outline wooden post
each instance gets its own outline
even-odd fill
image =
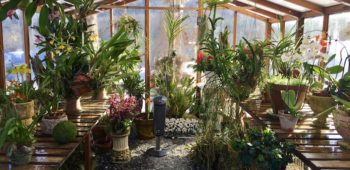
[[[280,29],[281,37],[279,38],[283,39],[285,36],[285,21],[281,21],[280,24]]]
[[[272,25],[270,22],[266,21],[265,24],[265,39],[269,41],[271,40]]]
[[[203,17],[204,13],[203,12],[203,2],[202,0],[198,0],[198,18]],[[200,83],[201,81],[201,72],[197,71],[196,76],[196,83]],[[198,34],[197,33],[198,37],[200,35],[199,31],[200,31],[199,27],[197,30]],[[200,46],[198,43],[198,47],[199,47],[196,53],[197,54],[200,48]],[[201,42],[196,42],[199,43]]]
[[[233,33],[233,46],[235,49],[237,42],[237,30],[238,16],[238,12],[236,11],[234,11],[234,17],[233,30],[234,28]]]
[[[113,8],[109,9],[109,14],[110,28],[110,37],[113,37],[114,28],[113,25],[113,9],[111,9]]]
[[[300,44],[302,41],[302,37],[304,33],[304,18],[299,18],[297,21],[297,29],[296,38],[295,42],[298,42],[298,40]]]
[[[150,97],[150,80],[151,76],[150,67],[150,40],[149,42],[150,36],[149,24],[150,22],[150,15],[149,6],[150,0],[145,0],[145,31],[144,29],[145,37],[145,81],[146,91],[145,95],[146,101],[148,101],[145,106],[146,111],[148,111],[150,106],[149,107],[150,101],[149,103]]]
[[[6,89],[6,85],[5,68],[5,64],[4,53],[3,36],[3,31],[2,22],[0,22],[0,89],[6,90],[4,89]]]
[[[323,18],[323,22],[322,31],[321,40],[327,40],[328,31],[329,25],[329,14],[325,14]],[[320,67],[324,68],[325,67],[325,63],[323,59],[322,59],[319,64],[320,66]],[[325,52],[327,51],[327,47],[322,47],[322,50],[320,51]]]
[[[24,47],[25,63],[26,63],[28,68],[31,68],[30,55],[30,48],[29,31],[29,27],[26,22],[25,18],[25,14],[23,11],[23,19],[22,17],[23,23],[23,27],[24,43]],[[28,73],[26,76],[26,80],[31,80],[31,73]]]
[[[92,170],[92,161],[91,144],[91,139],[90,132],[91,131],[87,132],[87,135],[86,133],[83,139],[84,141],[83,140],[84,146],[84,164],[85,170]]]

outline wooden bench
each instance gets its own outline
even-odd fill
[[[281,129],[280,126],[279,119],[267,113],[272,113],[271,104],[267,104],[263,103],[259,105],[256,100],[252,100],[245,102],[241,105],[244,110],[263,126],[271,128],[279,138],[284,139],[295,144],[297,146],[294,154],[308,166],[313,169],[320,169],[324,170],[329,169],[350,169],[350,150],[347,150],[340,147],[337,142],[342,139],[335,129],[332,116],[330,115],[327,119],[327,127],[323,128],[318,128],[313,126],[313,112],[306,103],[301,111],[305,114],[305,117],[299,121],[293,132],[287,132]]]
[[[97,124],[102,114],[104,113],[107,106],[106,101],[82,100],[83,111],[81,114],[73,115],[68,116],[68,119],[77,124],[78,134],[75,140],[67,144],[62,145],[56,143],[52,137],[44,135],[40,132],[40,128],[39,127],[36,134],[37,140],[35,144],[34,143],[35,149],[33,155],[32,160],[29,164],[20,166],[14,166],[10,164],[8,159],[3,151],[0,154],[0,170],[12,169],[15,170],[47,170],[56,169],[60,168],[78,147],[80,144],[84,144],[84,164],[86,170],[92,170],[91,143],[91,137],[90,132],[92,128]]]

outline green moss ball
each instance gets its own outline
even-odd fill
[[[55,140],[57,142],[61,144],[65,144],[75,139],[75,138],[77,134],[77,128],[75,124],[69,121],[63,121],[61,122],[60,122],[54,127],[53,132],[53,137]]]

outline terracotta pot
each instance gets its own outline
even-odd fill
[[[108,99],[107,92],[105,88],[98,88],[100,89],[96,89],[94,92],[94,94],[93,99],[96,100],[106,100]]]
[[[19,146],[16,150],[15,149],[9,157],[9,161],[10,160],[12,164],[17,165],[23,165],[27,164],[32,160],[32,156],[34,148],[31,146],[32,147],[23,146]]]
[[[127,131],[122,134],[116,134],[112,133],[111,135],[113,139],[113,157],[114,161],[118,162],[119,161],[130,161],[131,159],[131,155],[128,143],[128,138],[130,133],[130,129],[127,130]]]
[[[25,125],[27,125],[31,124],[32,120],[32,118],[35,114],[34,109],[34,100],[31,100],[31,101],[24,103],[14,103],[14,107],[17,113],[20,117]]]
[[[76,114],[81,112],[82,110],[80,98],[81,100],[81,97],[75,98],[74,98],[75,97],[66,99],[65,106],[65,113],[68,115]]]
[[[279,117],[281,129],[285,130],[286,131],[293,131],[298,121],[298,118],[293,116],[289,114],[285,114],[280,112],[278,115]]]
[[[94,141],[96,139],[105,138],[107,135],[106,129],[106,125],[102,124],[100,124],[96,125],[96,126],[92,128],[92,133]]]
[[[148,140],[154,138],[153,121],[153,119],[146,120],[142,119],[136,119],[135,121],[138,137],[139,139],[144,140]]]
[[[284,102],[282,98],[281,93],[282,91],[293,90],[298,95],[297,100],[297,107],[299,110],[302,106],[304,102],[306,94],[307,94],[308,86],[302,85],[294,85],[296,86],[288,85],[283,85],[271,84],[271,88],[270,90],[272,107],[275,114],[278,114],[279,111],[284,110],[282,111],[287,110],[287,107]]]
[[[331,97],[321,96],[312,95],[308,95],[307,98],[307,102],[314,113],[316,115],[336,105],[336,104],[335,100]],[[313,125],[317,127],[325,127],[326,125],[326,120],[328,116],[328,114],[324,114],[316,117],[318,118],[315,120]]]
[[[262,92],[263,99],[262,102],[265,103],[271,103],[271,97],[270,90],[269,90],[265,88]]]
[[[43,117],[42,121],[41,119],[40,127],[43,134],[52,135],[53,129],[59,122],[63,121],[68,120],[68,119],[67,115],[64,115],[60,118],[54,119],[50,119]]]
[[[350,118],[349,114],[340,108],[333,112],[334,126],[335,124],[336,129],[341,136],[342,136],[344,141],[348,143],[350,143]]]
[[[113,141],[111,135],[107,135],[102,138],[99,138],[95,139],[94,137],[94,142],[95,152],[98,153],[105,153],[111,151],[113,147]]]

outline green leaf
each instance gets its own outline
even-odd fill
[[[21,0],[10,0],[10,1],[5,4],[5,5],[0,8],[0,20],[2,21],[6,19],[7,17],[7,12],[12,9],[16,9],[17,6]]]
[[[333,54],[328,60],[325,65],[327,66],[327,65],[335,59],[336,55],[337,54]]]
[[[29,27],[31,25],[32,19],[33,16],[36,11],[37,6],[36,5],[36,1],[33,1],[33,2],[28,5],[28,6],[25,10],[25,17],[26,23]]]
[[[295,90],[289,90],[287,91],[283,91],[281,94],[282,98],[285,103],[289,108],[293,108],[296,104],[297,98],[296,100],[296,95],[294,91]]]
[[[337,65],[332,67],[326,68],[326,71],[331,74],[337,74],[342,72],[344,68],[345,67],[339,66],[341,65]]]
[[[337,101],[343,104],[345,108],[350,108],[350,102],[339,97],[334,95],[331,96]]]
[[[49,33],[48,30],[48,23],[49,7],[46,5],[44,5],[41,10],[39,18],[39,32],[43,35],[47,35]]]

